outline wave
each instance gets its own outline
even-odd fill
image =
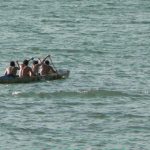
[[[46,98],[50,98],[54,97],[58,98],[73,97],[71,98],[75,97],[74,98],[78,97],[83,98],[88,98],[105,97],[132,97],[130,96],[135,97],[140,97],[144,95],[142,95],[131,93],[133,94],[120,91],[109,90],[95,89],[90,89],[88,90],[84,89],[80,89],[82,90],[74,91],[68,91],[70,90],[66,91],[61,90],[59,91],[54,91],[48,92],[49,91],[44,92],[46,91],[39,92],[41,91],[35,92],[26,92],[16,91],[12,92],[13,97],[14,96],[25,97],[33,97]]]

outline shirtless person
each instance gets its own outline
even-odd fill
[[[36,76],[37,76],[39,72],[39,68],[41,64],[36,60],[34,60],[32,66],[32,70]]]
[[[49,55],[42,60],[42,62],[39,58],[40,62],[36,61],[38,60],[33,61],[32,70],[33,71],[35,75],[39,75],[39,68],[42,64],[43,66],[44,61],[49,57],[51,56]]]
[[[47,60],[43,63],[40,74],[44,76],[45,75],[49,75],[53,74],[56,75],[56,71],[54,70],[52,66],[48,65],[50,64],[48,60]]]
[[[23,62],[24,63],[20,65],[20,73],[19,77],[30,77],[35,75],[31,68],[31,67],[28,66],[29,61],[28,60],[24,60]]]
[[[7,69],[6,67],[5,76],[16,77],[17,71],[17,70],[21,69],[20,68],[17,60],[16,62],[18,66],[18,67],[15,66],[15,62],[13,61],[12,61],[11,60],[10,65]]]

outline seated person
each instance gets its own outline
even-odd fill
[[[31,67],[28,66],[29,61],[28,60],[24,60],[23,62],[24,63],[20,65],[20,72],[19,77],[30,77],[35,75],[31,68]]]
[[[39,71],[40,63],[36,60],[34,60],[32,66],[32,70],[36,76],[37,74],[38,76]]]
[[[49,57],[51,56],[49,55],[42,60],[42,62],[39,58],[40,62],[36,61],[38,60],[33,61],[32,67],[32,71],[33,71],[35,75],[39,75],[39,69],[42,64],[43,66],[44,61]]]
[[[15,62],[13,60],[12,62],[11,60],[10,65],[7,69],[6,67],[5,74],[5,76],[16,77],[17,75],[17,70],[21,69],[20,68],[17,60],[16,62],[18,66],[18,67],[15,66]]]
[[[42,76],[47,75],[49,75],[54,74],[55,76],[56,72],[53,68],[54,67],[50,66],[50,64],[48,60],[47,60],[42,64],[41,68],[41,72],[40,73]]]

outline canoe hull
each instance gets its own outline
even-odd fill
[[[45,76],[29,77],[24,78],[14,77],[16,78],[12,77],[2,76],[0,78],[0,84],[5,84],[20,83],[26,83],[39,82],[45,80],[43,81],[50,80],[64,79],[69,77],[70,71],[65,69],[60,69],[56,72],[58,73],[56,74]]]
[[[16,78],[12,77],[7,77],[7,78],[3,76],[1,77],[0,78],[0,83],[2,84],[6,84],[19,83],[24,83],[37,82],[41,80],[37,77],[31,77],[33,78],[29,77],[24,78],[14,77]]]

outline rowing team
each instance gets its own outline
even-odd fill
[[[48,58],[50,58],[50,55],[49,55],[42,60],[41,59],[37,60],[33,60],[33,62],[32,67],[28,66],[30,60],[27,60],[25,59],[22,64],[19,64],[17,60],[16,62],[17,66],[17,68],[14,61],[12,61],[11,60],[10,65],[7,69],[6,67],[5,76],[14,77],[18,77],[16,76],[23,77],[29,77],[41,75],[42,76],[50,75],[52,74],[57,75],[57,70],[56,72],[50,64],[49,60],[45,60]],[[17,75],[18,70],[19,72]]]

